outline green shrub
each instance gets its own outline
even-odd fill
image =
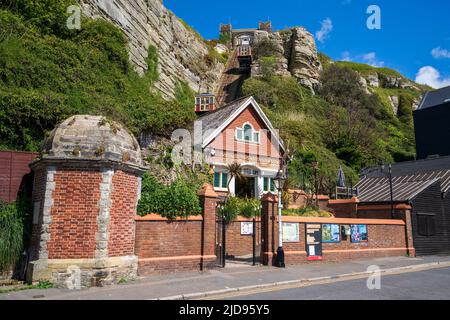
[[[287,210],[283,210],[282,213],[285,216],[292,216],[307,217],[326,218],[330,218],[334,216],[330,213],[316,208],[310,207],[306,207],[301,209]]]
[[[263,57],[273,56],[276,54],[278,45],[277,44],[273,39],[268,38],[264,38],[254,44],[252,50],[253,48],[253,54],[257,60]]]
[[[219,205],[218,216],[220,217],[224,217],[227,223],[234,221],[238,216],[242,216],[247,218],[251,218],[256,217],[260,215],[261,209],[261,205],[260,201],[256,199],[252,199],[235,197],[230,197],[223,203]]]
[[[192,110],[192,117],[194,118],[195,115],[193,106],[195,99],[195,92],[191,89],[187,83],[182,81],[178,81],[175,88],[175,98],[178,103],[182,105],[185,110]]]
[[[231,42],[231,34],[227,33],[223,34],[220,34],[219,38],[219,42],[222,44],[227,45]]]
[[[30,209],[28,201],[24,200],[19,200],[16,202],[11,204],[7,204],[0,201],[0,272],[11,270],[19,260],[24,247],[24,242],[27,237],[26,229],[30,214]]]
[[[182,127],[194,120],[196,116],[192,106],[193,101],[192,94],[184,86],[177,97],[179,100],[166,101],[151,88],[158,79],[158,54],[155,47],[150,46],[147,61],[149,69],[141,78],[130,65],[126,38],[121,30],[103,19],[93,20],[84,18],[81,30],[62,35],[55,26],[47,27],[31,11],[36,7],[39,12],[42,4],[47,4],[50,11],[55,10],[61,14],[56,4],[61,5],[65,8],[66,1],[40,1],[22,0],[10,2],[8,6],[1,2],[0,17],[0,128],[0,148],[31,151],[37,151],[46,134],[67,117],[76,114],[104,115],[125,125],[136,135],[143,131],[148,131],[156,134],[169,135],[174,129]]]
[[[264,79],[271,79],[274,74],[275,67],[277,62],[277,58],[273,56],[264,56],[266,57],[261,57],[260,61],[261,67],[261,72]]]
[[[208,53],[205,57],[205,61],[207,65],[211,67],[218,63],[221,63],[226,64],[227,60],[227,55],[220,54],[213,46],[209,45],[208,46]]]
[[[158,50],[155,46],[151,45],[150,44],[148,51],[148,56],[146,60],[147,65],[148,69],[145,76],[147,77],[152,84],[158,81],[159,79],[159,74],[158,69],[159,59]]]
[[[178,217],[187,217],[193,215],[197,215],[201,214],[201,209],[199,199],[197,195],[197,189],[193,189],[191,185],[186,181],[180,178],[169,186],[166,186],[156,180],[157,179],[148,173],[143,176],[141,199],[138,205],[138,214],[142,216],[153,213],[158,214],[169,219],[175,219]]]
[[[261,202],[254,198],[250,198],[252,199],[244,199],[241,209],[241,211],[240,215],[247,218],[251,218],[259,216],[261,213]]]
[[[2,0],[0,3],[0,7],[14,12],[22,16],[26,20],[38,28],[38,30],[44,34],[55,34],[59,36],[66,36],[71,33],[66,27],[67,18],[70,16],[67,12],[67,8],[71,5],[78,5],[77,0]]]

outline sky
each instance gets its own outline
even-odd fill
[[[229,0],[225,1],[203,0],[164,0],[165,5],[207,39],[218,39],[219,24],[231,22],[234,28],[256,28],[259,21],[271,20],[275,31],[294,26],[304,26],[315,36],[318,49],[335,60],[345,60],[365,63],[375,66],[393,68],[409,78],[436,88],[450,86],[450,0],[369,0],[277,0],[273,1],[263,0]],[[379,19],[375,20],[377,11],[366,12],[373,4],[379,8]],[[369,29],[367,22],[369,18],[372,26],[379,24],[380,29]]]

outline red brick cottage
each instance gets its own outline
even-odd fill
[[[273,180],[280,168],[281,159],[285,150],[283,143],[278,133],[253,97],[244,97],[200,117],[197,123],[201,122],[203,137],[202,150],[207,161],[215,170],[214,187],[216,192],[223,195],[228,192],[227,183],[229,178],[227,166],[234,163],[241,164],[243,171],[243,175],[247,178],[239,180],[232,178],[230,184],[230,192],[234,195],[261,198],[264,194],[275,191]]]

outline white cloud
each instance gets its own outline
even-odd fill
[[[378,60],[378,59],[375,52],[372,52],[365,54],[361,57],[364,62],[374,67],[383,67],[384,65],[384,61],[382,61]]]
[[[434,48],[431,52],[432,56],[437,59],[442,58],[450,58],[450,51],[446,49],[442,49],[441,47],[436,47],[438,48]]]
[[[370,52],[365,54],[359,55],[352,57],[350,53],[351,52],[346,51],[342,53],[341,58],[342,61],[353,61],[358,62],[365,63],[374,67],[382,67],[385,65],[384,61],[379,61],[375,52]]]
[[[329,18],[327,18],[321,22],[321,29],[317,31],[316,32],[316,37],[319,42],[324,43],[325,41],[329,36],[329,35],[333,29],[333,24],[331,19]]]
[[[450,78],[443,78],[438,70],[431,66],[426,66],[421,68],[418,72],[416,76],[416,82],[421,84],[425,84],[437,89],[448,86],[450,86]]]
[[[341,60],[344,61],[348,61],[348,62],[352,61],[352,59],[349,51],[346,51],[342,53]]]

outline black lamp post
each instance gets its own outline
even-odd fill
[[[284,170],[280,170],[277,174],[274,180],[278,191],[278,213],[279,235],[279,246],[277,250],[276,266],[281,268],[285,268],[285,258],[283,246],[282,213],[283,204],[282,201],[282,193],[284,185],[287,179],[287,177]]]
[[[389,181],[390,191],[390,195],[391,213],[391,218],[394,219],[395,213],[394,204],[393,187],[392,170],[392,166],[393,165],[389,164],[388,169]],[[385,169],[385,165],[383,163],[382,168],[383,173]]]

